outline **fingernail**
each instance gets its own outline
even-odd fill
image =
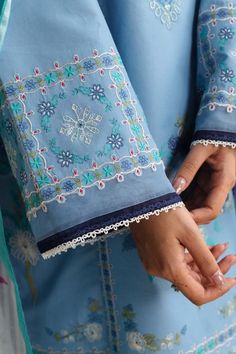
[[[219,288],[223,288],[225,284],[225,278],[223,274],[220,270],[217,270],[211,277],[212,282]]]
[[[173,186],[175,189],[177,194],[180,194],[183,190],[187,182],[185,179],[186,178],[180,177],[176,177],[178,178],[175,178],[173,182]]]

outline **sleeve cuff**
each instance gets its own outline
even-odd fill
[[[80,245],[81,247],[87,243],[93,244],[96,241],[102,240],[112,234],[112,232],[124,227],[128,227],[130,223],[139,222],[143,219],[149,219],[150,216],[154,215],[158,215],[162,212],[167,212],[172,209],[176,209],[178,207],[182,207],[184,204],[179,196],[175,193],[168,193],[166,195],[132,206],[95,218],[81,224],[72,227],[62,232],[60,232],[43,240],[38,242],[38,246],[43,258],[46,259],[53,257],[66,251],[71,248],[75,248]]]
[[[193,140],[191,146],[194,146],[198,144],[201,144],[206,146],[210,144],[211,145],[227,147],[230,147],[234,149],[236,148],[236,133],[220,131],[206,130],[198,130],[194,135]]]

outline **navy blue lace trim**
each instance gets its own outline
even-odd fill
[[[214,140],[219,141],[236,143],[236,133],[220,131],[203,130],[199,130],[194,134],[193,141],[204,139],[205,140]]]
[[[41,253],[43,253],[49,250],[62,244],[77,238],[89,232],[109,226],[121,221],[133,218],[146,213],[161,209],[176,203],[181,202],[180,196],[175,193],[170,193],[165,195],[127,208],[95,218],[81,224],[77,225],[62,232],[60,232],[43,240],[38,242],[38,246]],[[97,235],[98,238],[104,235]]]

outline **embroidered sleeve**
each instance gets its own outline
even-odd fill
[[[64,2],[51,2],[51,10],[58,16],[46,18],[43,7],[26,0],[24,6],[25,17],[33,21],[22,21],[19,11],[14,6],[0,59],[0,76],[2,83],[0,90],[0,101],[2,113],[1,134],[12,170],[21,190],[27,216],[41,252],[46,259],[70,248],[100,239],[112,231],[136,221],[182,205],[180,198],[176,194],[165,174],[163,164],[157,147],[151,136],[141,107],[131,85],[121,59],[115,47],[98,5],[93,7],[90,2],[70,2],[70,11],[65,12]]]
[[[236,111],[236,1],[214,0],[216,1],[203,0],[200,8],[200,12],[198,24],[198,88],[200,100],[200,107],[196,122],[196,130],[192,145],[200,143],[227,146],[234,148],[236,147],[236,121],[235,117]]]

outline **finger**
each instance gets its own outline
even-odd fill
[[[229,191],[232,187],[228,188],[226,184],[223,184],[219,186],[215,186],[210,192],[206,198],[203,203],[203,207],[191,210],[191,213],[194,220],[197,224],[206,224],[210,222],[216,218],[220,213],[223,207],[228,195]]]
[[[211,149],[207,149],[199,144],[193,147],[192,148],[185,159],[182,165],[178,171],[173,181],[173,186],[175,189],[177,194],[180,194],[182,192],[189,186],[199,169],[208,157],[212,154],[212,150]]]
[[[205,304],[218,298],[229,291],[232,287],[236,285],[236,278],[226,278],[223,286],[219,288],[218,286],[214,285],[209,286],[208,288],[204,288],[201,283],[198,282],[191,274],[187,272],[187,269],[183,270],[179,271],[177,276],[174,278],[173,282],[175,285],[190,301],[199,306]]]
[[[208,246],[209,249],[213,255],[216,260],[218,260],[218,259],[228,248],[229,243],[227,241],[226,243],[214,245],[215,246]],[[193,258],[191,254],[189,252],[185,254],[185,259],[187,264],[193,262]]]
[[[200,271],[203,276],[209,279],[212,279],[216,285],[221,286],[224,280],[218,272],[220,271],[219,267],[215,258],[211,251],[208,248],[208,247],[203,239],[201,234],[197,226],[194,221],[191,225],[191,228],[186,235],[182,235],[180,240],[182,244],[186,247],[192,256]]]
[[[228,255],[225,257],[218,263],[219,267],[220,268],[222,273],[225,274],[229,271],[232,266],[236,264],[236,255]]]

